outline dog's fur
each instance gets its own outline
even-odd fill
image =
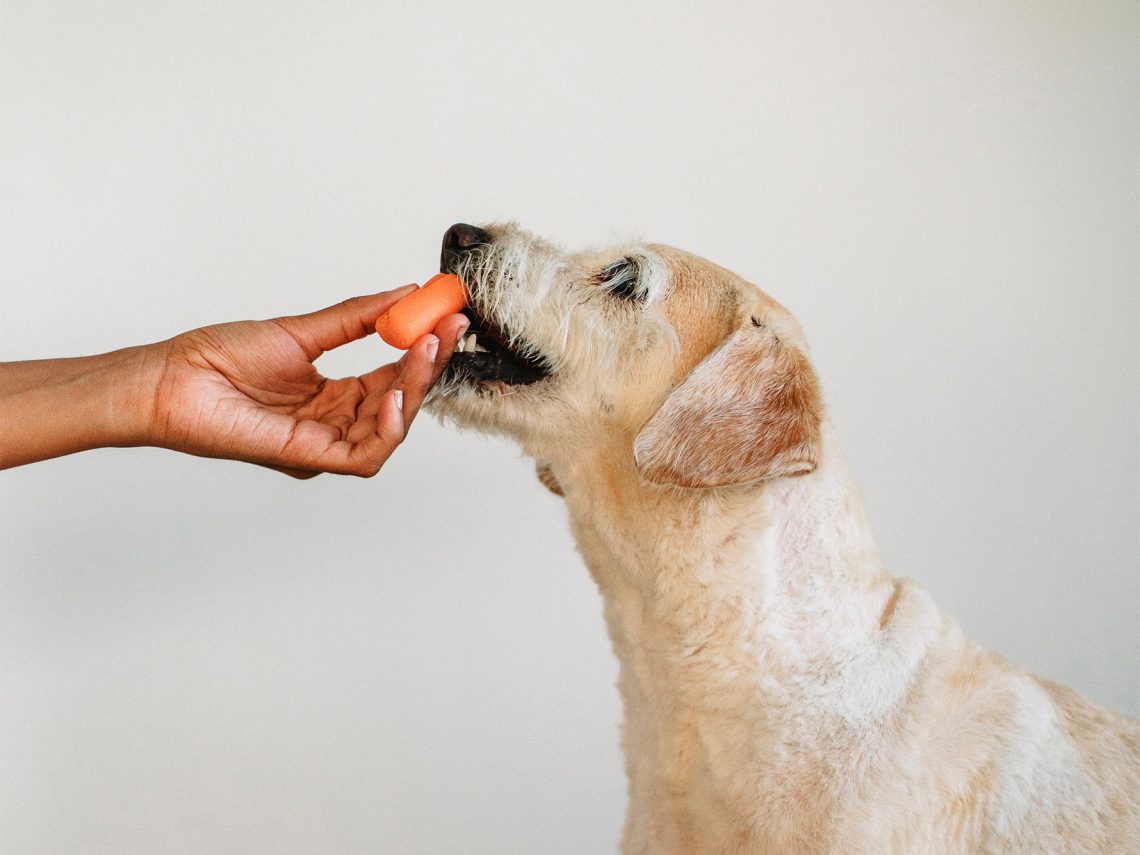
[[[572,255],[509,224],[486,227],[493,239],[457,262],[477,312],[506,328],[516,349],[543,357],[553,372],[541,382],[516,386],[445,379],[432,398],[435,411],[463,425],[513,436],[538,462],[542,482],[565,498],[578,546],[602,594],[609,633],[620,662],[630,802],[622,844],[626,855],[681,853],[1119,853],[1140,851],[1140,723],[1107,711],[976,647],[914,582],[894,579],[885,571],[823,405],[800,328],[784,307],[733,273],[675,248],[638,244]],[[600,271],[621,256],[627,258],[622,297]]]

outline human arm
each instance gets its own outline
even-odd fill
[[[327,471],[366,476],[374,474],[402,440],[423,399],[453,351],[466,319],[456,314],[443,318],[432,334],[421,338],[399,361],[359,376],[332,380],[319,375],[312,363],[320,354],[370,333],[377,317],[412,288],[356,298],[312,314],[204,327],[161,342],[90,357],[0,363],[0,469],[96,447],[155,445],[202,456],[221,457],[262,464],[301,478]]]

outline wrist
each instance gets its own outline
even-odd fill
[[[164,360],[164,349],[162,343],[126,348],[96,357],[100,362],[96,369],[100,376],[94,386],[103,393],[97,403],[98,444],[102,446],[129,447],[151,444],[154,431],[154,413],[157,388],[162,375]]]

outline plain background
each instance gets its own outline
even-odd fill
[[[510,217],[575,249],[637,235],[694,250],[758,282],[799,316],[890,569],[923,582],[976,640],[1115,709],[1140,714],[1138,171],[1139,12],[1128,2],[592,3],[72,3],[0,1],[0,359],[78,355],[161,338],[210,322],[301,312],[431,275],[447,225]],[[18,853],[613,853],[625,808],[615,671],[596,593],[570,542],[563,511],[513,445],[443,428],[426,416],[377,479],[296,481],[253,467],[150,450],[102,450],[0,474],[0,849]],[[322,359],[327,374],[362,371],[394,355],[373,337]]]

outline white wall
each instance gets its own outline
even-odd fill
[[[921,580],[977,640],[1106,704],[1140,714],[1140,458],[1138,454],[1138,14],[1135,2],[594,3],[95,3],[0,0],[0,360],[98,352],[215,321],[298,312],[430,275],[447,225],[508,217],[576,248],[634,234],[695,250],[755,280],[796,312],[808,331],[828,398],[893,572]],[[425,417],[377,480],[296,482],[255,468],[153,450],[99,451],[0,474],[0,840],[14,853],[573,853],[614,851],[624,809],[615,673],[595,591],[571,546],[562,509],[511,445],[442,429]],[[329,374],[365,369],[392,355],[373,339],[323,359]]]

